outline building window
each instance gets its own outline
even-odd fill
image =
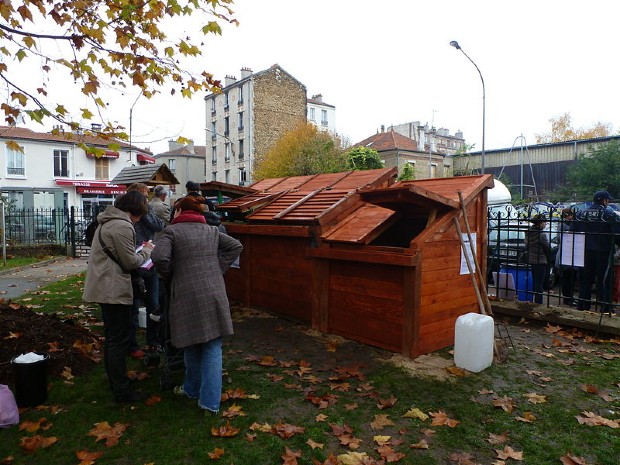
[[[309,108],[309,118],[311,121],[315,121],[315,108]]]
[[[243,112],[239,112],[238,115],[238,131],[243,131],[244,127],[243,120]]]
[[[225,183],[229,184],[230,182],[230,170],[225,170]]]
[[[110,159],[101,157],[95,159],[95,179],[107,180],[109,179],[109,175]]]
[[[228,110],[229,108],[229,95],[227,91],[225,94],[224,92],[224,110]]]
[[[212,149],[212,164],[215,165],[217,164],[217,150],[216,146],[213,146]]]
[[[214,181],[217,181],[217,171],[213,171],[212,174],[212,179],[210,180]]]
[[[68,150],[54,150],[54,177],[69,177],[68,170]]]
[[[225,144],[225,162],[230,162],[230,144],[231,143],[227,142]]]
[[[216,130],[216,122],[212,122],[211,125],[211,136],[212,140],[216,140],[217,135]]]
[[[247,182],[247,170],[246,172],[245,168],[240,168],[239,171],[239,185],[242,186]]]
[[[229,135],[230,125],[230,119],[229,117],[225,117],[224,120],[224,135],[227,136]]]
[[[211,113],[213,117],[216,113],[216,103],[215,98],[212,98],[210,102],[211,102]]]
[[[239,89],[238,105],[242,105],[243,103],[244,98],[243,95],[243,86],[240,86]]]
[[[239,154],[238,156],[239,160],[243,160],[244,158],[244,139],[239,139]]]
[[[328,126],[327,110],[323,110],[325,109],[321,110],[321,122],[322,126]]]
[[[174,159],[169,159],[168,162],[168,168],[174,173],[176,169],[176,160]]]
[[[25,176],[25,167],[24,148],[20,146],[21,151],[11,149],[7,147],[7,175],[10,176],[12,175]]]

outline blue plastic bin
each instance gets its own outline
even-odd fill
[[[503,265],[500,269],[499,273],[507,273],[512,274],[515,285],[515,289],[517,293],[517,299],[521,301],[527,301],[532,302],[534,297],[533,292],[533,280],[531,272],[528,267],[525,266],[519,267],[507,265]]]

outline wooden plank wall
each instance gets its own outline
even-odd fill
[[[400,352],[402,345],[404,281],[403,276],[404,267],[376,264],[333,260],[329,262],[328,294],[328,311],[326,331],[386,349]]]
[[[424,354],[452,345],[454,341],[454,327],[456,320],[460,315],[471,312],[479,312],[479,306],[471,278],[469,274],[460,275],[461,255],[461,248],[455,226],[451,224],[444,232],[438,231],[432,238],[424,244],[421,265],[421,279],[420,302],[418,323],[419,353]],[[481,202],[472,202],[468,208],[468,215],[471,229],[474,233],[480,220],[478,209]],[[461,219],[461,232],[466,233],[464,223]],[[478,233],[478,244],[484,238]]]

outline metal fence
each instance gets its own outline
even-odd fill
[[[84,245],[84,233],[87,226],[99,213],[99,208],[80,209],[73,207],[61,209],[20,209],[5,207],[3,216],[0,220],[0,231],[7,246],[28,246],[44,244],[57,244],[66,246],[69,255],[76,256],[79,248]]]
[[[562,218],[562,208],[541,205],[531,206],[521,207],[511,206],[489,209],[488,220],[488,242],[487,271],[488,293],[499,298],[533,302],[537,299],[531,262],[535,261],[528,256],[527,233],[535,216],[541,214],[545,216],[545,224],[542,230],[549,240],[551,251],[547,258],[548,263],[544,274],[542,302],[546,305],[557,305],[604,312],[617,310],[620,297],[620,255],[615,244],[620,242],[620,236],[613,228],[620,228],[620,217],[612,217],[617,226],[597,227],[586,223],[610,223],[600,218],[588,221],[581,221],[577,210],[572,211],[578,218]],[[607,246],[607,250],[595,257],[587,244],[594,240]],[[583,233],[595,229],[600,231]],[[619,264],[615,266],[614,257]]]

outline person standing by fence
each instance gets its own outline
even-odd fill
[[[592,206],[577,213],[576,231],[585,233],[584,267],[581,278],[579,295],[578,310],[590,310],[592,301],[592,286],[596,281],[596,299],[599,305],[601,313],[615,313],[612,307],[612,291],[614,280],[613,258],[615,251],[615,246],[620,240],[620,218],[613,209],[609,208],[609,202],[614,200],[608,191],[598,191],[594,194]]]
[[[547,234],[543,231],[547,222],[544,215],[538,214],[533,217],[530,221],[532,225],[526,232],[526,255],[528,264],[531,270],[533,283],[534,301],[539,304],[543,303],[544,281],[548,271],[547,267],[551,256],[551,248]]]

